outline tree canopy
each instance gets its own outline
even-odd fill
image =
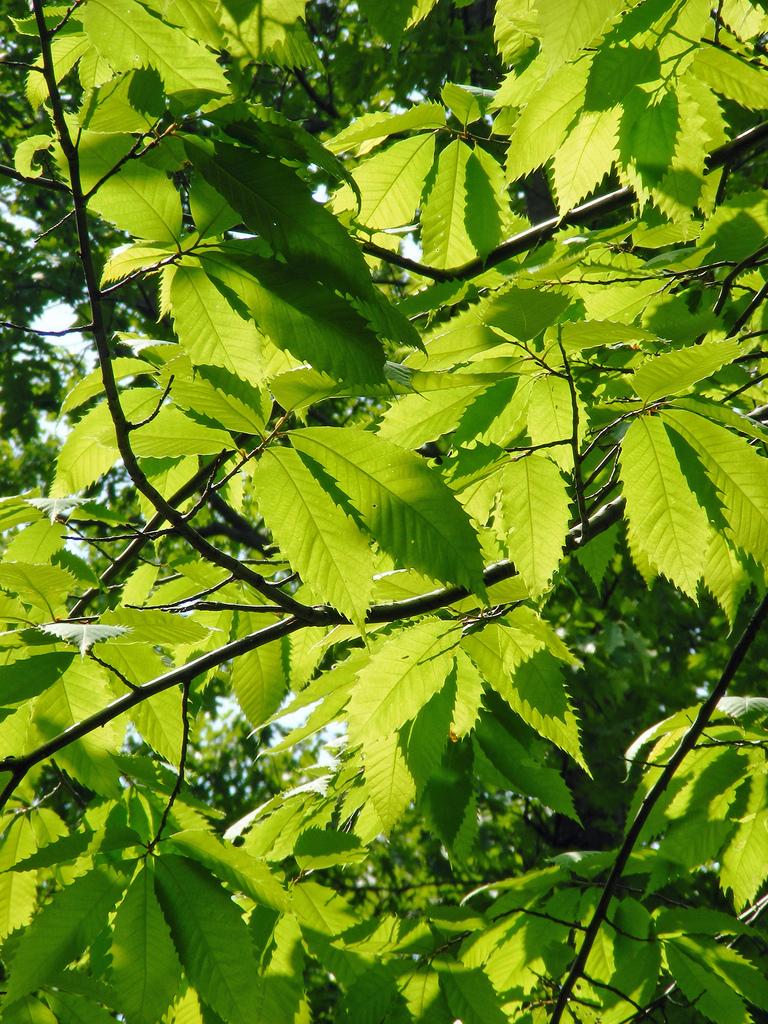
[[[768,452],[768,291],[768,8],[763,0],[357,0],[74,0],[70,4],[4,2],[2,9],[0,396],[0,1016],[5,1024],[505,1024],[604,1024],[768,1021],[768,689]]]

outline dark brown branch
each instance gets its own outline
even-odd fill
[[[125,417],[113,368],[98,279],[89,230],[86,196],[82,189],[78,151],[71,138],[53,65],[50,34],[45,24],[41,0],[32,0],[41,44],[42,60],[55,128],[68,168],[81,260],[93,325],[93,335],[99,359],[106,401],[115,430],[117,445],[123,464],[134,485],[190,545],[206,560],[227,569],[236,577],[281,606],[286,611],[310,622],[314,621],[313,611],[288,595],[281,593],[261,576],[199,535],[178,510],[169,503],[149,480],[140,465],[129,440],[130,425]]]
[[[170,392],[175,376],[171,374],[161,396],[160,397],[154,410],[146,417],[140,421],[134,423],[130,422],[126,422],[126,430],[130,432],[145,426],[152,422],[157,416],[161,410],[164,403]]]
[[[619,850],[590,921],[582,943],[561,987],[549,1024],[559,1024],[577,981],[581,977],[588,958],[607,913],[610,902],[644,826],[654,808],[667,789],[680,765],[696,744],[736,674],[768,615],[768,594],[761,602],[732,651],[718,682],[705,702],[701,705],[694,721],[686,732],[656,781],[644,798]]]
[[[309,624],[304,620],[292,616],[225,645],[136,688],[130,693],[113,702],[101,711],[78,723],[26,755],[0,760],[0,773],[10,772],[11,778],[0,796],[0,811],[18,784],[33,766],[51,757],[74,741],[81,738],[158,693],[173,686],[181,684],[240,655],[295,632]],[[382,604],[371,608],[366,618],[369,623],[395,622],[403,618],[414,617],[449,605],[471,595],[462,587],[448,587],[413,598]],[[623,511],[624,499],[620,498],[600,509],[590,521],[590,537],[607,528],[618,520]],[[482,575],[486,588],[516,575],[517,571],[513,563],[506,561],[489,566]],[[313,608],[314,620],[312,624],[325,625],[347,624],[348,620],[334,609],[324,606]],[[579,544],[580,527],[575,527],[570,532],[566,547],[571,549]]]
[[[37,335],[43,337],[62,337],[74,333],[83,333],[90,332],[93,328],[92,324],[83,325],[59,330],[41,330],[7,321],[0,321],[0,327]]]
[[[729,337],[738,334],[739,330],[749,321],[752,316],[768,296],[768,283],[766,283],[757,292],[733,325],[728,335]]]
[[[289,617],[207,653],[144,684],[115,700],[98,712],[75,724],[29,753],[18,757],[10,757],[0,760],[0,773],[11,773],[11,780],[0,795],[0,810],[15,788],[32,767],[52,757],[71,743],[88,735],[151,697],[172,687],[190,682],[197,676],[251,650],[256,649],[302,628],[304,624],[296,618]]]
[[[581,459],[579,445],[579,420],[578,397],[572,373],[562,340],[558,340],[563,361],[572,407],[572,431],[571,444],[574,466],[574,486],[581,529],[582,542],[586,539],[588,518],[584,494],[584,488],[581,470]]]
[[[48,190],[69,193],[69,189],[64,183],[43,176],[35,177],[29,177],[19,172],[14,168],[4,164],[0,164],[0,175],[24,184],[34,185]]]
[[[763,244],[752,253],[737,263],[736,263],[723,280],[720,292],[714,306],[713,311],[718,316],[724,307],[734,283],[737,277],[746,269],[752,268],[760,262],[760,257],[764,255],[768,249],[768,244]]]
[[[300,68],[293,68],[292,70],[295,77],[308,96],[315,104],[318,109],[333,119],[338,119],[340,114],[331,97],[325,98],[318,92]]]
[[[71,616],[81,615],[88,606],[98,595],[101,589],[106,588],[124,571],[134,564],[144,547],[158,532],[162,524],[166,521],[164,515],[157,513],[146,525],[145,529],[139,531],[122,552],[119,553],[101,575],[98,587],[92,587],[81,596],[71,610]],[[178,506],[193,495],[206,481],[211,473],[216,471],[217,466],[222,460],[222,456],[218,456],[201,466],[195,474],[168,499],[170,504]],[[234,442],[239,445],[240,441],[237,436]]]
[[[401,256],[371,242],[362,242],[363,251],[411,273],[438,281],[466,280],[475,276],[550,239],[560,228],[587,225],[595,218],[629,206],[636,198],[633,190],[625,187],[582,204],[560,217],[554,217],[533,226],[505,241],[485,257],[479,257],[455,268],[439,269]],[[768,140],[768,121],[746,131],[728,143],[713,150],[706,158],[705,167],[708,172],[730,163],[737,155],[760,146]]]

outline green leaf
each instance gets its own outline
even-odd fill
[[[75,659],[59,679],[36,700],[31,721],[43,739],[52,739],[69,728],[101,710],[110,703],[112,695],[106,685],[102,669],[89,660]],[[120,793],[119,774],[111,755],[119,746],[122,730],[112,721],[76,741],[71,743],[56,755],[58,763],[95,792],[114,797]]]
[[[119,644],[148,643],[163,645],[193,644],[207,640],[211,631],[189,615],[152,609],[127,608],[119,605],[110,609],[103,614],[100,621],[111,626],[121,627],[121,633],[125,634]]]
[[[511,558],[533,597],[537,597],[546,591],[562,557],[570,516],[570,505],[565,482],[558,467],[545,456],[534,453],[528,457],[509,462],[501,473],[502,503],[502,516],[505,532],[504,539]]]
[[[261,1020],[282,1024],[293,1024],[300,1019],[307,1020],[308,1016],[304,983],[305,961],[302,934],[296,918],[290,915],[284,915],[279,919],[272,936],[272,950],[268,965],[261,980],[262,993]]]
[[[588,771],[581,749],[577,719],[574,714],[564,684],[561,670],[557,662],[544,647],[544,641],[530,633],[501,622],[489,625],[480,631],[463,637],[462,646],[490,685],[535,732],[554,743],[571,756],[584,770]]]
[[[32,917],[37,901],[37,876],[35,871],[16,871],[8,870],[35,853],[37,847],[35,835],[27,816],[17,816],[4,828],[4,832],[0,845],[0,942],[17,928],[25,927]]]
[[[419,802],[438,837],[446,847],[452,860],[465,861],[472,851],[478,827],[478,811],[474,784],[474,754],[471,740],[466,739],[448,744],[442,761],[427,783]]]
[[[573,400],[568,382],[562,378],[549,375],[534,380],[530,388],[527,407],[527,417],[528,429],[532,444],[550,444],[554,441],[562,442],[549,448],[549,456],[562,469],[569,473],[573,468],[573,451],[569,441],[573,435]],[[583,404],[577,392],[576,401],[579,414],[579,441],[582,440],[587,417]]]
[[[105,0],[90,0],[84,9],[83,26],[93,44],[115,69],[126,70],[148,66],[155,68],[159,74],[167,91],[172,94],[205,93],[220,95],[227,91],[227,83],[213,53],[200,43],[152,16],[136,0],[123,0],[118,8]]]
[[[156,73],[147,67],[116,77],[92,90],[84,99],[80,114],[81,126],[88,131],[110,133],[136,132],[143,133],[151,130],[164,111],[162,99],[162,85]]]
[[[435,579],[458,583],[477,593],[483,594],[482,563],[478,542],[467,517],[439,476],[420,458],[370,433],[352,428],[341,429],[320,427],[291,432],[289,436],[297,449],[322,467],[346,494],[379,545],[403,567],[413,567]]]
[[[445,126],[445,110],[439,103],[423,103],[414,106],[402,113],[377,112],[366,114],[358,118],[329,141],[326,146],[334,153],[338,153],[355,148],[364,143],[377,143],[393,134],[414,130],[439,128]]]
[[[198,862],[219,879],[228,883],[232,888],[245,894],[257,904],[284,911],[286,905],[286,895],[278,878],[270,872],[263,860],[250,855],[246,850],[232,845],[209,832],[198,829],[188,829],[175,834],[165,841],[166,849]]]
[[[360,923],[360,918],[343,896],[329,888],[321,885],[315,881],[302,879],[294,887],[292,893],[292,910],[301,924],[314,931],[330,936],[337,935]]]
[[[157,859],[156,874],[158,897],[187,977],[207,1003],[229,1024],[255,1024],[260,1018],[258,1009],[260,997],[256,964],[252,950],[250,934],[236,906],[227,893],[202,867],[182,857],[165,855]]]
[[[688,950],[677,940],[671,940],[664,943],[664,948],[670,972],[685,997],[690,1001],[695,1003],[701,1013],[714,1024],[721,1024],[725,1020],[738,1024],[748,1024],[750,1019],[740,996],[708,969],[688,955]]]
[[[693,66],[694,72],[699,79],[710,86],[716,92],[731,99],[750,110],[764,110],[768,105],[768,82],[759,68],[753,66],[735,54],[713,46],[702,46],[697,49]]]
[[[375,737],[392,732],[414,718],[429,700],[443,687],[452,667],[453,651],[459,640],[459,634],[454,625],[433,619],[426,619],[408,628],[398,631],[373,654],[369,663],[360,671],[350,700],[348,713],[350,745],[361,743],[366,747]]]
[[[456,667],[454,662],[442,687],[433,695],[400,733],[409,770],[417,786],[417,793],[423,792],[424,788],[438,770],[443,759],[448,741],[457,738],[451,729],[451,725],[457,692]]]
[[[520,341],[528,341],[534,339],[548,326],[554,323],[568,306],[570,301],[567,296],[553,291],[541,291],[536,289],[512,286],[503,288],[478,307],[478,314],[482,322],[492,327],[500,329]],[[558,378],[548,377],[542,380],[568,384]]]
[[[232,676],[232,685],[239,704],[254,729],[262,726],[279,707],[286,694],[288,684],[285,648],[281,640],[246,653],[235,661]],[[272,616],[258,615],[258,626],[265,626],[277,619]]]
[[[89,202],[89,207],[121,229],[141,238],[162,242],[178,242],[181,233],[182,217],[181,197],[163,168],[153,166],[149,159],[127,159],[115,174],[110,173],[127,155],[132,146],[129,138],[108,136],[93,132],[82,132],[78,146],[83,190],[99,187]],[[102,184],[98,184],[106,175],[111,175]]]
[[[89,40],[84,33],[76,31],[68,34],[64,33],[51,41],[51,54],[56,80],[59,84],[90,48]],[[34,111],[48,100],[48,86],[43,74],[36,73],[28,75],[26,92],[28,100]],[[31,26],[31,33],[37,37],[37,28],[34,22]],[[35,66],[40,67],[43,62],[39,59]]]
[[[54,1016],[49,1007],[33,997],[28,996],[14,1004],[3,1013],[3,1021],[7,1024],[59,1024],[59,1020]]]
[[[51,565],[41,565],[23,562],[8,562],[0,565],[0,588],[17,594],[22,601],[54,618],[59,610],[63,607],[66,599],[75,589],[74,579],[69,572],[57,566]]]
[[[731,890],[736,911],[741,910],[757,893],[768,875],[768,786],[766,775],[752,775],[747,806],[734,835],[721,856],[720,882],[724,890]]]
[[[467,233],[476,250],[482,255],[489,253],[500,243],[506,232],[506,227],[510,216],[509,197],[504,171],[493,155],[476,146],[472,152],[466,166],[466,182],[468,199],[465,219]]]
[[[554,154],[554,185],[559,210],[562,215],[572,208],[595,189],[610,170],[618,152],[617,147],[620,107],[615,107],[607,110],[583,112],[566,139]]]
[[[481,115],[481,109],[477,98],[473,93],[472,89],[448,82],[441,90],[441,97],[444,103],[465,128],[469,124],[479,119]]]
[[[711,969],[737,992],[751,1003],[765,1011],[768,1007],[768,985],[763,972],[744,957],[735,949],[722,943],[686,937],[679,941],[700,962]]]
[[[111,1011],[101,1004],[111,1002],[110,995],[100,987],[92,986],[95,990],[91,998],[74,992],[65,992],[61,990],[46,993],[46,1000],[48,1004],[55,1012],[58,1024],[80,1024],[86,1020],[91,1024],[110,1024],[114,1019]],[[82,981],[83,975],[76,977],[75,986]],[[83,986],[90,992],[91,986]],[[61,975],[58,980],[61,984]]]
[[[199,424],[174,407],[167,406],[162,408],[154,419],[145,426],[139,428],[131,436],[131,444],[134,451],[139,457],[174,457],[184,455],[213,455],[225,450],[235,448],[235,443],[226,431]]]
[[[623,6],[620,0],[539,0],[536,6],[538,14],[537,33],[540,37],[544,56],[551,67],[560,65],[594,40],[616,16]]]
[[[324,868],[340,864],[354,863],[365,859],[367,854],[365,847],[361,845],[357,837],[349,833],[326,829],[325,830],[310,828],[301,834],[296,844],[294,853],[301,870]]]
[[[557,770],[541,764],[512,734],[496,716],[488,714],[482,714],[475,733],[483,752],[495,767],[511,784],[512,788],[518,792],[535,798],[556,812],[579,822],[579,817],[575,810],[571,794],[561,775]]]
[[[252,151],[220,143],[211,155],[199,145],[188,140],[185,146],[194,166],[242,218],[247,227],[262,237],[274,252],[299,265],[310,280],[317,280],[345,292],[362,295],[371,291],[370,277],[360,251],[340,224],[324,206],[316,202],[302,181],[287,167],[279,161]]]
[[[97,867],[73,881],[54,896],[35,917],[32,923],[22,935],[9,966],[10,974],[3,1003],[6,1007],[51,981],[56,974],[82,954],[105,925],[107,917],[121,895],[123,887],[118,877],[107,867]]]
[[[467,969],[458,964],[439,971],[440,984],[452,1013],[465,1024],[506,1024],[508,1018],[499,1005],[499,998],[488,976],[480,968]]]
[[[647,96],[642,90],[636,89],[629,96],[623,111],[621,137],[621,161],[638,193],[642,196],[647,196],[647,189],[657,186],[669,169],[675,154],[680,122],[677,96],[673,93],[666,93],[659,99]]]
[[[257,385],[263,377],[262,356],[263,337],[253,323],[237,312],[203,270],[196,266],[184,264],[174,270],[171,286],[171,307],[176,335],[195,365],[212,365],[222,367]]]
[[[633,421],[622,442],[621,467],[629,524],[629,540],[632,550],[636,547],[656,571],[662,573],[689,596],[695,598],[698,582],[703,572],[710,531],[707,515],[689,486],[663,424],[657,417],[641,416]]]
[[[412,219],[419,202],[426,178],[434,160],[435,136],[428,133],[399,141],[361,164],[353,173],[362,198],[359,213],[355,216],[361,223],[374,228],[390,228],[409,223]],[[333,210],[355,209],[356,199],[350,186],[346,186],[334,195]]]
[[[249,434],[260,434],[264,431],[265,419],[262,395],[234,374],[228,374],[218,367],[211,367],[213,380],[208,380],[203,373],[198,373],[193,381],[178,378],[173,381],[171,393],[175,403],[186,410],[213,420],[227,430]],[[243,397],[237,395],[239,390]],[[219,388],[216,383],[224,386]]]
[[[425,197],[421,215],[423,256],[425,263],[440,268],[456,267],[472,259],[477,253],[468,231],[466,220],[468,204],[468,163],[472,154],[471,149],[459,139],[454,139],[438,156],[436,171],[432,185]]]
[[[382,382],[384,355],[381,345],[360,312],[326,286],[305,276],[305,268],[289,268],[278,262],[251,257],[240,262],[218,259],[208,255],[202,261],[205,268],[222,287],[223,292],[237,297],[253,317],[259,327],[277,347],[345,382]]]
[[[379,435],[405,448],[416,448],[427,441],[434,440],[455,429],[465,411],[480,396],[493,386],[494,380],[491,375],[477,375],[447,372],[439,375],[443,388],[424,388],[420,378],[439,376],[414,373],[413,384],[420,393],[399,397],[380,418]]]
[[[318,482],[295,451],[273,447],[264,453],[252,474],[260,509],[281,550],[316,595],[349,617],[363,631],[365,615],[370,602],[375,562],[367,541],[351,517]]]
[[[512,130],[507,156],[506,169],[508,179],[513,181],[523,177],[545,164],[562,143],[568,130],[581,109],[591,61],[585,57],[564,67],[527,96],[528,102]]]
[[[85,414],[68,435],[58,455],[56,476],[51,489],[52,497],[68,497],[87,487],[114,466],[118,455],[114,427],[107,404],[104,400]],[[126,416],[134,422],[139,422],[155,410],[161,393],[153,388],[133,388],[121,394],[121,403]]]
[[[768,464],[746,441],[722,427],[689,412],[670,410],[663,413],[664,421],[693,447],[722,498],[729,538],[733,543],[761,563],[768,558]]]
[[[180,983],[181,969],[168,927],[156,898],[151,861],[140,867],[115,915],[111,952],[113,981],[121,1010],[129,1024],[155,1024],[174,999]]]
[[[644,362],[635,372],[631,379],[636,394],[647,403],[668,395],[677,394],[687,390],[694,384],[709,377],[738,356],[741,351],[741,344],[736,339],[717,342],[707,342],[661,354]]]
[[[69,412],[79,407],[92,398],[103,393],[103,379],[100,367],[96,367],[91,373],[79,379],[72,389],[68,392],[61,409],[62,414]],[[144,360],[131,357],[119,357],[112,361],[113,372],[116,380],[120,380],[126,377],[154,373],[156,369]]]
[[[13,704],[22,702],[36,696],[57,680],[73,661],[73,654],[64,652],[57,652],[28,657],[0,666],[0,704]]]
[[[224,29],[228,44],[238,57],[247,57],[262,62],[282,64],[288,67],[311,66],[315,60],[315,54],[301,24],[297,24],[297,19],[303,15],[305,5],[304,0],[261,0],[257,9],[249,3],[242,5],[228,4],[211,12]]]
[[[415,796],[416,788],[414,780],[409,770],[399,733],[393,732],[382,736],[370,737],[365,746],[364,757],[364,786],[366,795],[370,798],[383,831],[387,833],[396,824]]]

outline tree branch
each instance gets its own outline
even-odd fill
[[[29,177],[19,172],[14,168],[4,164],[0,164],[0,175],[24,184],[34,185],[52,191],[69,193],[70,189],[62,182],[42,176],[36,177]]]
[[[98,587],[92,587],[81,596],[71,610],[70,615],[74,617],[80,616],[101,591],[108,586],[124,571],[134,564],[141,551],[166,520],[163,514],[157,513],[146,525],[114,559],[101,575]],[[211,473],[215,473],[218,464],[222,461],[222,456],[218,455],[208,462],[203,464],[191,478],[184,484],[167,500],[172,506],[177,506],[190,497],[205,483]],[[235,443],[239,445],[239,437],[235,437]]]
[[[302,628],[305,623],[293,617],[289,617],[203,655],[140,686],[115,700],[98,712],[75,724],[27,754],[16,757],[7,757],[0,761],[0,774],[8,772],[12,777],[0,795],[0,811],[16,787],[32,767],[51,757],[74,741],[82,738],[155,695],[174,686],[187,684],[199,675],[249,651],[256,649]]]
[[[469,279],[511,258],[527,251],[550,239],[561,228],[588,224],[595,217],[610,213],[630,205],[637,197],[632,189],[625,187],[582,204],[560,217],[553,217],[531,227],[502,243],[486,256],[474,259],[456,268],[440,269],[409,259],[370,242],[362,242],[361,247],[364,252],[409,272],[438,282]],[[744,132],[728,143],[713,150],[706,158],[705,166],[707,171],[711,171],[732,161],[736,155],[760,146],[768,140],[768,121]]]
[[[701,705],[694,721],[683,737],[658,778],[644,798],[619,850],[587,928],[583,941],[559,992],[549,1024],[559,1024],[577,981],[582,976],[585,965],[607,913],[609,904],[623,872],[645,824],[655,806],[666,790],[687,754],[693,749],[737,672],[768,615],[768,594],[761,602],[732,651],[718,682],[705,702]]]
[[[134,485],[175,528],[179,534],[205,559],[228,570],[238,579],[248,584],[288,612],[309,622],[313,621],[313,610],[278,590],[259,574],[219,549],[202,537],[150,482],[140,465],[129,440],[130,426],[123,410],[113,369],[98,280],[88,224],[87,198],[82,189],[78,152],[69,133],[61,96],[55,74],[51,48],[51,37],[45,23],[41,0],[32,0],[40,39],[44,73],[49,93],[52,116],[61,148],[67,163],[82,266],[91,313],[94,339],[98,354],[107,405],[114,425],[118,449],[126,470]]]
[[[327,606],[316,606],[313,610],[313,622],[291,616],[221,647],[135,688],[129,693],[25,755],[8,757],[0,761],[0,773],[11,772],[11,779],[0,795],[0,811],[18,784],[33,766],[52,756],[75,740],[80,739],[159,692],[192,679],[196,676],[231,659],[310,625],[333,625],[348,624],[348,620],[341,613]],[[445,607],[471,595],[463,587],[447,587],[412,598],[380,604],[370,609],[366,617],[368,623],[384,623],[417,616]],[[619,498],[599,510],[590,521],[589,536],[608,528],[621,516],[625,499]],[[502,561],[486,568],[482,576],[486,587],[515,576],[518,572],[511,561]],[[571,550],[580,544],[580,525],[569,532],[566,548]]]

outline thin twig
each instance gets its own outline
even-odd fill
[[[571,444],[574,466],[574,486],[581,531],[582,541],[586,541],[587,533],[588,517],[584,495],[584,487],[581,475],[581,460],[579,446],[579,420],[578,397],[570,366],[560,334],[560,330],[558,327],[558,343],[562,357],[572,405],[572,431]]]
[[[170,813],[183,785],[184,781],[189,739],[190,726],[188,708],[191,679],[186,679],[182,686],[181,714],[182,718],[182,735],[179,766],[177,777],[172,791],[163,812],[156,834],[147,847],[147,854],[151,854],[160,840],[167,823]]]
[[[34,185],[52,191],[69,193],[70,189],[62,182],[42,176],[32,177],[22,174],[14,168],[4,164],[0,164],[0,175],[24,184]]]
[[[234,577],[230,576],[223,580],[196,594],[186,598],[182,598],[170,603],[155,605],[126,605],[126,607],[144,611],[145,610],[171,610],[187,606],[191,603],[197,602],[207,596],[214,593],[233,582]]]
[[[161,396],[158,401],[154,411],[142,420],[137,422],[126,422],[126,430],[130,432],[145,426],[152,422],[157,416],[161,410],[164,403],[170,392],[175,376],[171,374]]]
[[[714,315],[719,315],[723,309],[736,279],[744,270],[749,269],[758,264],[761,256],[768,252],[768,244],[763,244],[736,264],[723,280],[718,297],[713,308]]]
[[[83,0],[73,0],[61,18],[59,22],[55,25],[51,31],[52,36],[53,35],[57,34],[67,23],[76,9],[82,5]]]
[[[0,327],[33,334],[44,337],[60,337],[75,333],[86,333],[93,330],[93,324],[90,324],[58,330],[42,330],[19,324],[9,321],[0,321]]]
[[[141,134],[126,153],[106,172],[98,180],[88,191],[83,194],[83,199],[87,203],[109,179],[119,172],[125,164],[134,159],[139,159],[156,146],[166,137],[176,131],[178,125],[174,122],[158,135],[151,135],[155,128]],[[142,150],[141,146],[148,139],[150,140]]]
[[[552,448],[571,444],[571,438],[566,438],[534,445],[505,447],[504,451],[508,453],[521,453],[528,455],[537,451],[544,450]]]
[[[52,234],[75,215],[73,210],[69,210],[53,224],[34,237],[34,244],[37,244],[45,238]]]
[[[88,650],[88,657],[95,662],[114,675],[130,690],[138,690],[138,686],[132,682],[118,669],[114,666],[103,660],[94,654],[92,650]]]
[[[768,373],[764,373],[748,381],[743,385],[725,395],[722,401],[727,401],[732,399],[752,388],[758,385],[768,378]]]
[[[729,332],[729,336],[733,336],[737,334],[741,328],[745,325],[768,296],[768,282],[766,282],[758,291],[742,313],[737,319]]]

